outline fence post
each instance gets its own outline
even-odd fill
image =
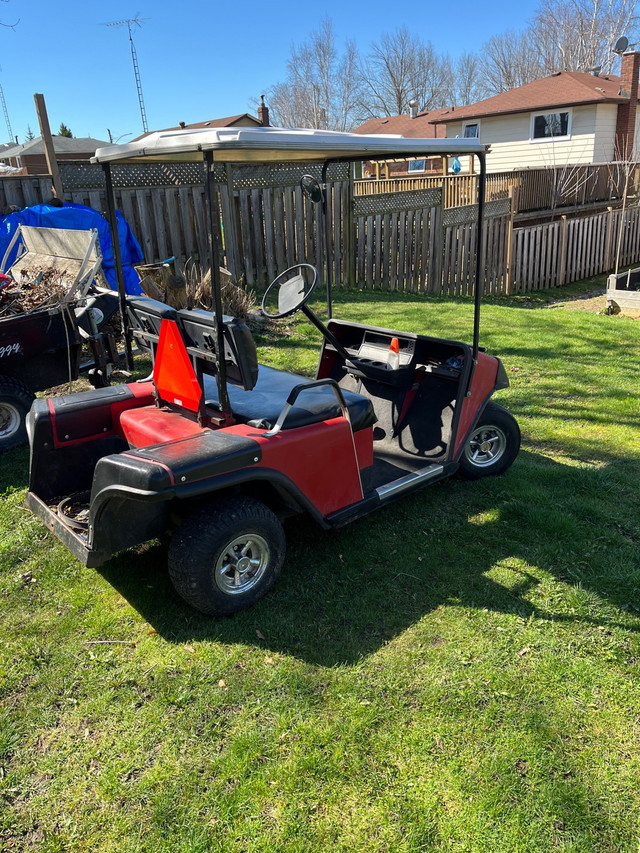
[[[348,281],[346,283],[347,288],[355,286],[356,280],[356,219],[354,215],[354,168],[350,163],[346,197],[346,209],[345,213],[347,221],[346,235],[345,236],[346,242]]]
[[[225,164],[226,184],[219,184],[224,226],[224,242],[227,267],[232,274],[234,282],[238,282],[242,278],[244,271],[240,256],[240,250],[238,238],[239,234],[236,218],[236,204],[234,196],[233,175],[233,168],[231,164]]]
[[[567,232],[567,215],[562,215],[561,220],[562,224],[561,231],[560,269],[558,277],[558,286],[561,286],[565,284],[566,265],[566,254]]]
[[[607,210],[608,213],[607,218],[606,237],[605,260],[605,270],[607,271],[611,269],[612,265],[611,251],[612,247],[613,225],[613,207],[608,205]]]
[[[508,189],[510,204],[510,208],[507,235],[507,249],[505,279],[505,295],[511,295],[513,283],[513,273],[512,269],[513,255],[514,225],[514,217],[517,200],[517,188],[512,185]]]
[[[445,191],[444,184],[441,189],[441,193],[440,204],[432,208],[432,227],[436,238],[433,240],[434,254],[429,260],[430,272],[433,272],[433,288],[428,288],[435,294],[439,294],[443,292],[444,282],[444,266],[443,261],[445,246],[445,232],[444,219],[445,199],[444,200]]]

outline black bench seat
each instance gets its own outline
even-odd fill
[[[313,380],[260,364],[257,382],[252,390],[248,391],[229,383],[227,389],[232,410],[237,419],[256,427],[272,429],[286,402],[288,396],[295,386],[310,384]],[[332,388],[325,386],[320,386],[302,392],[284,422],[283,430],[298,428],[342,415]],[[373,425],[377,420],[371,401],[363,395],[343,390],[343,394],[349,413],[354,433]],[[205,375],[203,379],[206,406],[219,408],[217,383],[214,377]]]

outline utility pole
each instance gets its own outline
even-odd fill
[[[44,146],[48,169],[52,179],[53,190],[57,198],[63,202],[63,189],[55,153],[46,107],[43,95],[35,93],[34,98],[42,138]]]
[[[146,134],[148,131],[148,127],[141,82],[139,68],[136,51],[132,36],[132,25],[142,27],[142,20],[148,20],[139,18],[139,13],[133,18],[107,23],[106,26],[112,27],[123,26],[127,26],[129,37],[133,68],[142,122],[143,130]]]

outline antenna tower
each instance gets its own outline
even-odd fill
[[[9,140],[12,144],[14,142],[14,138],[10,122],[3,89],[2,85],[0,83],[0,101],[2,105],[5,120],[9,136]],[[2,67],[0,65],[0,71],[2,71]]]
[[[0,83],[0,98],[2,105],[5,120],[9,136],[9,140],[14,143],[14,139],[10,122],[3,89]]]
[[[107,23],[106,26],[112,27],[121,26],[127,26],[129,37],[132,60],[142,122],[144,133],[148,132],[148,127],[143,95],[138,63],[137,56],[132,36],[132,25],[142,27],[142,21],[147,19],[141,19],[138,12],[134,18]]]

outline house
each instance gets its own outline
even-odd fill
[[[559,72],[468,106],[451,109],[433,120],[436,125],[446,128],[446,137],[476,137],[491,147],[486,163],[490,172],[500,172],[528,168],[600,163],[637,158],[640,151],[640,135],[638,131],[638,75],[640,68],[640,52],[627,52],[622,57],[621,76],[576,72]]]
[[[20,144],[9,146],[0,152],[0,164],[13,169],[4,168],[0,173],[19,175],[45,175],[49,172],[46,159],[44,144],[41,136]],[[109,144],[104,141],[91,138],[78,138],[58,136],[52,136],[57,161],[88,162],[98,148]]]
[[[182,120],[178,126],[167,128],[159,129],[160,132],[168,132],[173,130],[214,128],[227,127],[266,127],[270,126],[269,115],[269,110],[264,101],[264,95],[262,95],[257,118],[248,113],[242,113],[237,115],[187,124]],[[132,141],[136,141],[150,134],[146,133]]]
[[[419,113],[413,105],[409,114],[369,119],[363,124],[352,131],[356,134],[387,134],[418,138],[446,138],[446,130],[444,125],[435,124],[436,120],[448,114],[449,109],[436,109]],[[389,174],[385,173],[384,177],[395,177],[427,174],[432,173],[441,174],[443,166],[442,157],[438,159],[405,161],[387,164]],[[365,172],[370,171],[372,177],[381,178],[380,163],[374,164],[365,164]]]

